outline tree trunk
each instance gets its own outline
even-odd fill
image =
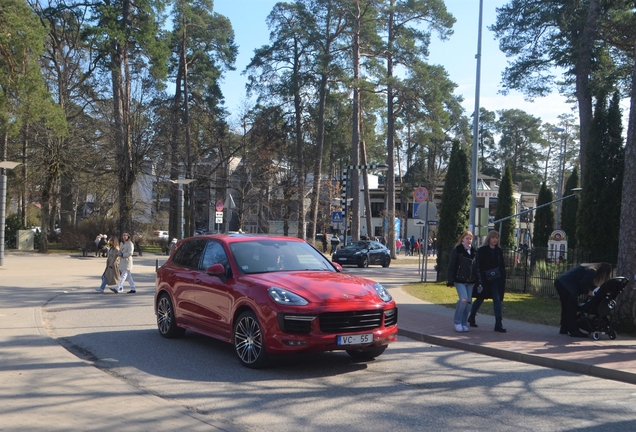
[[[300,75],[301,62],[299,57],[298,42],[296,41],[295,45],[294,66],[293,83],[294,97],[295,130],[296,140],[296,175],[298,203],[298,231],[297,236],[302,239],[306,239],[305,222],[306,218],[305,211],[305,179],[306,181],[303,153],[304,149],[302,131],[302,101],[300,93],[301,80]]]
[[[392,51],[394,34],[393,33],[393,12],[391,12],[389,18],[388,26],[387,69],[388,87],[387,85],[387,160],[388,168],[386,174],[387,181],[386,185],[388,193],[387,196],[387,207],[385,212],[387,219],[387,246],[390,251],[392,260],[397,258],[395,245],[396,241],[395,224],[395,178],[394,174],[395,170],[395,140],[394,142],[395,130],[394,95],[392,84],[393,74],[393,64]],[[393,0],[390,5],[393,6]]]
[[[586,21],[581,34],[578,55],[575,66],[576,80],[576,87],[575,94],[578,102],[580,129],[580,163],[581,171],[580,175],[581,183],[581,187],[584,188],[584,184],[585,172],[587,164],[587,150],[593,114],[592,99],[591,92],[589,85],[592,63],[592,53],[597,32],[598,21],[600,13],[600,0],[590,0]]]
[[[194,179],[194,173],[191,136],[190,124],[189,107],[188,69],[186,53],[186,43],[187,35],[185,21],[183,24],[184,30],[182,35],[181,60],[183,68],[183,90],[184,112],[184,121],[186,141],[187,166],[186,179]],[[195,215],[194,184],[190,182],[187,186],[187,193],[186,204],[187,212],[185,232],[187,236],[193,236],[195,232]]]
[[[175,84],[175,92],[172,117],[172,134],[170,146],[171,155],[170,156],[170,179],[175,180],[179,180],[179,145],[180,115],[179,115],[182,97],[182,68],[179,64]],[[179,209],[182,204],[180,201],[181,195],[179,191],[180,186],[173,182],[170,187],[169,222],[169,239],[176,238],[181,240],[183,227],[182,222],[179,218],[180,213]]]
[[[625,151],[625,160],[620,221],[620,228],[617,272],[618,276],[624,276],[631,280],[631,284],[622,293],[619,303],[619,315],[625,324],[633,330],[636,326],[636,292],[633,288],[636,277],[636,232],[633,228],[633,224],[636,219],[636,91],[631,91],[629,118]],[[636,84],[636,61],[635,59],[632,75],[632,89]],[[636,54],[636,47],[633,52]]]

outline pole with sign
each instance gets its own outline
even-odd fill
[[[421,281],[427,281],[428,255],[428,248],[429,226],[432,222],[436,222],[435,219],[437,215],[437,209],[434,203],[427,201],[419,204],[417,211],[417,216],[424,222],[421,230],[425,230],[425,233],[422,237],[422,241],[425,242],[424,257],[422,261]]]
[[[216,230],[218,234],[220,230],[219,224],[220,226],[223,222],[223,214],[224,204],[222,200],[217,200],[215,204],[215,211],[216,209],[215,218]]]

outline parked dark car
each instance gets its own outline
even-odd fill
[[[391,258],[389,249],[377,241],[361,240],[347,245],[335,252],[332,256],[332,261],[341,265],[356,265],[362,268],[371,265],[381,265],[388,268],[391,262]]]
[[[343,350],[356,360],[370,360],[382,354],[389,344],[397,340],[397,306],[388,291],[380,284],[368,279],[342,274],[340,265],[331,262],[306,242],[297,238],[231,234],[194,236],[180,241],[166,263],[157,270],[155,308],[159,333],[166,338],[180,337],[189,330],[232,343],[241,364],[251,368],[263,367],[270,356],[302,352]]]

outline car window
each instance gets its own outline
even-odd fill
[[[189,241],[182,245],[177,251],[173,259],[173,263],[186,267],[194,269],[199,269],[199,263],[201,259],[201,256],[206,245],[206,240],[192,240],[194,241]]]
[[[201,261],[201,269],[204,270],[208,268],[214,264],[222,264],[227,270],[228,264],[228,259],[224,249],[221,244],[216,241],[208,241],[203,254],[203,258]]]

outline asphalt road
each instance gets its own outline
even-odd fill
[[[268,369],[255,371],[241,367],[230,345],[189,332],[181,340],[167,340],[160,337],[156,329],[152,305],[154,288],[154,265],[156,256],[136,259],[135,279],[139,293],[132,295],[95,292],[102,264],[96,259],[85,262],[86,271],[95,273],[94,286],[79,278],[77,286],[65,279],[63,266],[51,283],[64,285],[65,289],[54,294],[42,309],[43,320],[50,335],[76,355],[141,390],[173,402],[211,420],[245,431],[319,431],[345,427],[349,431],[477,430],[504,431],[636,430],[636,386],[508,361],[421,343],[402,337],[374,362],[354,363],[346,353],[323,353],[280,359]],[[363,269],[345,268],[347,272],[369,276],[396,290],[401,282],[420,280],[415,266],[392,266],[388,269],[376,268]]]

